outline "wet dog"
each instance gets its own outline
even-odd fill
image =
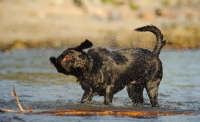
[[[144,26],[135,30],[138,31],[149,31],[155,34],[157,39],[156,45],[153,51],[150,51],[146,49],[138,48],[129,48],[114,50],[99,47],[95,48],[91,48],[94,45],[88,40],[86,40],[76,47],[66,49],[61,55],[56,58],[51,56],[50,62],[54,65],[58,72],[67,75],[71,75],[75,76],[80,83],[81,87],[85,91],[82,97],[81,101],[82,103],[91,101],[94,95],[104,96],[104,103],[108,104],[112,103],[113,95],[121,90],[126,86],[127,90],[129,96],[136,105],[140,104],[142,105],[144,101],[143,98],[143,93],[144,87],[147,92],[150,99],[151,105],[154,107],[159,106],[158,101],[158,90],[160,82],[162,78],[163,73],[162,64],[159,58],[159,55],[163,46],[165,45],[165,41],[161,32],[157,27],[153,26]],[[84,49],[87,49],[90,48],[88,51],[84,51]]]

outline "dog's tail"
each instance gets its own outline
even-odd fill
[[[165,45],[166,41],[167,40],[163,40],[163,36],[160,30],[155,26],[151,25],[152,26],[146,25],[148,26],[141,27],[134,30],[139,31],[143,31],[141,32],[149,31],[155,34],[157,39],[156,45],[153,51],[153,54],[157,57],[158,57],[160,53],[163,46]]]

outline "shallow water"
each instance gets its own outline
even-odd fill
[[[21,102],[27,104],[37,111],[47,110],[66,109],[70,106],[74,106],[80,109],[80,101],[83,91],[74,77],[58,74],[54,67],[50,64],[49,59],[50,56],[58,56],[63,50],[44,50],[40,49],[38,50],[17,50],[8,55],[0,52],[0,109],[9,109],[18,110],[18,108],[14,98],[8,93],[12,91],[12,85],[15,85],[16,91]],[[163,63],[164,71],[164,76],[161,83],[159,91],[159,104],[162,106],[156,110],[163,111],[191,111],[198,114],[194,116],[176,116],[168,117],[164,116],[156,117],[140,117],[140,118],[121,116],[66,116],[44,115],[30,115],[7,113],[0,113],[0,121],[62,121],[131,121],[135,120],[140,121],[186,121],[198,121],[200,117],[200,50],[186,50],[184,51],[162,51],[160,57]],[[125,89],[114,95],[114,102],[110,108],[112,109],[129,108],[130,110],[133,106],[131,101],[128,97],[126,90]],[[86,106],[96,109],[101,108],[109,108],[108,106],[103,105],[103,97],[95,96],[92,103]],[[145,90],[144,91],[145,104],[143,109],[151,109],[148,97]]]

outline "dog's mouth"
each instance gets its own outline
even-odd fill
[[[61,60],[64,62],[66,62],[72,59],[72,56],[71,55],[67,55]]]

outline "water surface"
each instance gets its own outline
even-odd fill
[[[18,108],[14,98],[8,93],[12,91],[12,85],[15,85],[17,93],[21,102],[30,105],[33,109],[38,111],[47,110],[65,109],[72,105],[74,106],[81,107],[80,102],[83,92],[80,85],[78,84],[73,76],[67,76],[57,73],[56,69],[50,64],[49,59],[50,56],[58,56],[63,50],[48,50],[36,49],[34,50],[17,50],[9,54],[0,53],[0,109],[4,108],[9,109],[18,110]],[[132,121],[134,120],[141,121],[198,121],[200,118],[200,63],[200,50],[186,50],[184,51],[162,51],[160,57],[163,63],[164,70],[164,74],[159,91],[159,103],[161,107],[157,110],[170,111],[191,111],[198,114],[195,116],[151,117],[144,117],[138,118],[122,116],[66,116],[44,115],[28,115],[8,113],[0,114],[0,120],[5,121],[11,120],[24,121],[74,121]],[[110,108],[115,109],[126,108],[133,109],[132,103],[127,94],[126,88],[115,95],[113,104]],[[86,106],[97,108],[109,108],[103,104],[103,97],[95,96],[92,103]],[[144,91],[145,104],[143,109],[152,109],[147,95],[145,89]]]

